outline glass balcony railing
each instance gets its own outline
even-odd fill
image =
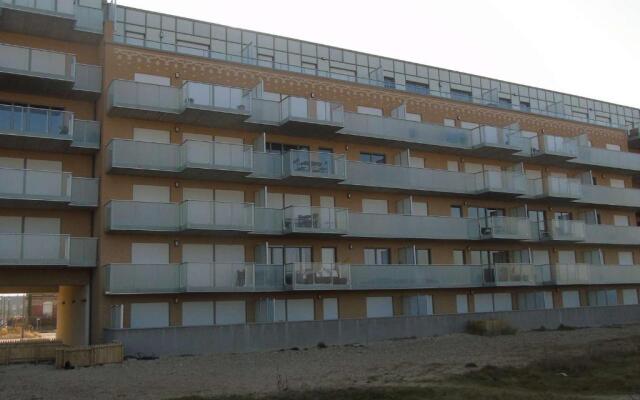
[[[73,177],[71,187],[71,197],[70,202],[72,206],[89,207],[98,207],[99,199],[99,179],[95,178]]]
[[[582,196],[576,202],[590,204],[602,204],[606,205],[628,207],[637,208],[640,203],[640,189],[624,188],[614,188],[606,186],[590,185],[582,185]]]
[[[250,263],[199,263],[189,262],[180,264],[180,287],[182,291],[189,292],[216,292],[253,291],[255,287],[255,265]]]
[[[285,287],[294,290],[342,290],[350,288],[350,265],[346,264],[325,263],[303,262],[285,264],[284,281]]]
[[[293,121],[306,123],[328,125],[338,127],[344,126],[344,108],[341,104],[325,101],[292,96],[287,96],[280,103],[281,123],[285,124],[289,121]]]
[[[254,220],[253,203],[233,203],[187,200],[180,203],[162,203],[121,200],[112,200],[106,205],[107,229],[117,231],[152,231],[170,232],[193,231],[252,231],[254,227]]]
[[[76,74],[76,60],[75,55],[31,48],[4,44],[0,44],[0,73],[21,75],[46,79],[69,82],[70,87],[75,80]]]
[[[108,93],[110,112],[116,109],[150,111],[178,115],[184,110],[181,103],[180,89],[175,87],[159,85],[141,82],[122,80],[113,80],[109,86]]]
[[[203,201],[187,200],[180,203],[181,226],[182,230],[224,231],[252,231],[254,228],[254,205],[251,203],[236,203],[213,201]]]
[[[479,219],[478,221],[480,233],[480,239],[499,239],[522,240],[527,240],[531,238],[530,223],[529,219],[525,218],[502,216],[492,216],[485,219]]]
[[[492,147],[498,147],[513,150],[511,152],[530,151],[530,141],[522,137],[519,131],[508,127],[504,128],[491,126],[480,126],[471,130],[471,145],[473,148]]]
[[[640,227],[634,226],[597,225],[595,224],[585,224],[585,243],[604,244],[635,245],[640,245]]]
[[[351,265],[351,288],[355,290],[378,289],[412,289],[435,288],[453,288],[482,287],[484,283],[484,274],[485,268],[478,266],[438,265]]]
[[[76,64],[75,81],[73,89],[77,91],[100,93],[102,92],[102,66],[82,64]]]
[[[289,206],[284,209],[284,231],[291,233],[343,234],[347,234],[349,221],[349,215],[348,210],[343,208],[299,206]]]
[[[186,81],[182,88],[182,96],[185,108],[192,108],[229,113],[240,114],[248,117],[251,112],[251,98],[250,91],[245,89],[190,81]]]
[[[370,138],[374,138],[439,147],[462,149],[471,149],[471,136],[469,130],[458,128],[387,117],[356,113],[344,112],[344,128],[339,132],[348,135]]]
[[[0,233],[0,265],[21,266],[61,266],[84,267],[95,267],[97,260],[97,238],[73,238],[65,234],[38,234],[16,233]]]
[[[215,171],[237,171],[249,173],[253,168],[253,157],[252,146],[217,142],[186,140],[180,145],[175,144],[155,143],[121,139],[112,139],[107,148],[111,168],[145,171],[172,172],[176,174],[186,173],[193,169],[200,171],[206,170]]]
[[[361,187],[384,188],[420,191],[424,192],[469,194],[477,192],[476,177],[472,174],[423,168],[417,168],[393,165],[369,163],[354,161],[347,161],[347,178],[343,184]]]
[[[253,170],[253,146],[240,144],[219,142],[215,141],[205,141],[185,140],[180,147],[180,158],[184,169],[193,168],[208,170],[223,170],[244,171],[249,172]]]
[[[177,293],[182,291],[180,284],[181,272],[178,264],[112,264],[106,266],[105,270],[106,278],[105,291],[109,294],[128,294],[151,293]]]
[[[348,236],[373,238],[377,237],[384,238],[444,239],[453,240],[471,240],[479,238],[478,222],[474,219],[466,218],[427,216],[392,214],[349,213],[349,222]]]
[[[578,154],[576,159],[570,161],[573,163],[596,166],[600,167],[626,171],[632,171],[636,172],[640,171],[640,154],[621,151],[611,150],[600,148],[596,148],[584,146],[580,146],[578,150]]]
[[[543,154],[548,156],[566,159],[574,158],[578,156],[578,141],[574,138],[548,135],[542,135],[541,148],[539,149],[532,149],[533,155],[538,156]]]
[[[94,3],[81,5],[73,0],[0,0],[0,8],[9,8],[13,10],[67,19],[74,22],[74,28],[81,31],[99,34],[103,34],[103,28],[104,16],[101,2],[97,0],[90,2],[85,1],[85,3]],[[24,26],[25,33],[28,33],[29,26]],[[27,20],[24,25],[28,25],[31,21]]]
[[[525,194],[527,191],[527,181],[526,176],[522,174],[504,171],[494,171],[488,170],[473,174],[475,179],[476,189],[476,193],[499,193],[517,195]]]
[[[537,222],[531,222],[532,240],[575,241],[585,241],[585,224],[583,221],[571,220],[561,220],[555,219],[546,222],[544,226]]]
[[[178,204],[174,203],[160,203],[152,202],[112,200],[106,206],[106,224],[107,230],[116,231],[143,231],[176,232],[180,230],[180,214]]]
[[[558,264],[551,266],[551,272],[554,283],[561,285],[587,285],[610,284],[635,284],[640,283],[640,266],[634,265],[630,266],[610,265],[574,264]]]
[[[21,135],[55,139],[72,140],[74,128],[74,121],[73,114],[65,111],[0,104],[0,133],[15,135]]]
[[[189,262],[180,264],[111,264],[106,267],[106,293],[113,294],[159,293],[225,292],[280,291],[284,289],[283,265],[257,265],[250,263],[197,263]]]
[[[284,176],[291,176],[317,178],[323,178],[337,180],[344,180],[347,174],[346,169],[346,157],[342,154],[336,154],[328,152],[315,152],[300,150],[290,150],[283,155]]]
[[[536,198],[552,198],[575,199],[579,199],[582,195],[582,183],[577,179],[548,176],[550,177],[528,180],[528,188],[527,195]]]
[[[261,207],[255,207],[254,222],[255,220],[255,233],[281,235],[284,231],[284,210],[282,209],[267,208]]]
[[[0,136],[9,135],[16,141],[25,142],[38,139],[51,139],[67,141],[71,147],[78,148],[98,149],[100,144],[100,124],[96,121],[90,121],[76,120],[71,112],[41,108],[25,107],[14,105],[0,104]]]
[[[0,198],[5,199],[34,200],[60,202],[70,202],[72,191],[72,177],[71,173],[51,171],[20,169],[0,168]]]
[[[486,269],[484,275],[484,284],[487,286],[533,286],[538,284],[536,280],[536,268],[530,264],[504,263],[498,263]]]

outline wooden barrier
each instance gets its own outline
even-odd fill
[[[122,363],[124,358],[124,349],[122,343],[110,343],[110,344],[87,346],[57,348],[55,352],[55,368],[76,367],[86,367],[90,366],[114,363]]]
[[[53,362],[56,358],[56,350],[62,346],[64,346],[62,342],[53,340],[29,340],[31,341],[8,343],[4,343],[0,344],[0,364],[39,362]]]

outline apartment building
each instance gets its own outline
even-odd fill
[[[107,330],[371,318],[628,305],[637,304],[640,285],[640,190],[634,177],[640,175],[639,109],[383,57],[90,0],[0,1],[0,289],[4,292],[57,292],[58,336],[68,343],[101,342]]]

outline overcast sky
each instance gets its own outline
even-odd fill
[[[296,38],[505,80],[598,99],[640,108],[640,0],[438,0],[396,0],[392,1],[324,0],[120,0],[119,4],[237,27]]]

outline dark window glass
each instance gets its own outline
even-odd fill
[[[385,164],[386,162],[386,156],[383,154],[371,153],[361,152],[360,155],[360,161],[364,162],[381,164]]]
[[[406,91],[422,95],[429,95],[429,86],[426,84],[408,81],[406,83]]]
[[[471,92],[455,89],[450,89],[451,98],[455,100],[464,101],[471,101],[472,97],[472,96]]]
[[[395,89],[395,82],[394,78],[390,78],[386,77],[384,79],[384,87],[387,88],[391,89]]]

